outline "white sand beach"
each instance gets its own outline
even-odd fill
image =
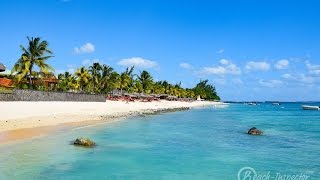
[[[142,102],[133,102],[127,103],[123,101],[90,102],[0,102],[0,132],[28,128],[32,128],[46,126],[53,126],[65,123],[70,123],[102,121],[107,121],[111,119],[144,113],[151,112],[155,110],[181,108],[188,107],[190,108],[208,106],[218,104],[218,102],[198,101],[191,102],[169,101],[165,101]]]

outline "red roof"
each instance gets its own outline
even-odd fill
[[[0,78],[0,86],[7,87],[12,87],[13,81],[11,79],[5,78]]]

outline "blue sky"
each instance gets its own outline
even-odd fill
[[[145,69],[151,72],[155,80],[162,80],[166,79],[173,83],[182,82],[183,87],[192,87],[201,79],[207,79],[215,85],[220,96],[225,100],[280,100],[285,101],[320,100],[320,2],[314,1],[299,1],[247,0],[243,1],[185,0],[54,0],[41,1],[37,0],[1,0],[0,5],[0,19],[1,25],[0,42],[1,46],[0,61],[10,69],[20,55],[19,45],[27,43],[26,36],[39,36],[48,41],[55,57],[49,61],[54,67],[57,73],[65,71],[73,71],[78,67],[97,61],[113,66],[118,71],[124,70],[126,66],[135,65],[138,69]]]

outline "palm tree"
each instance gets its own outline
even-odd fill
[[[157,94],[161,94],[165,93],[165,89],[162,85],[162,83],[163,82],[159,81],[155,83],[154,83],[152,87],[152,89],[153,93]]]
[[[133,87],[133,81],[134,73],[133,75],[134,67],[133,65],[132,67],[128,68],[126,68],[126,70],[120,74],[120,90],[122,95],[122,90],[126,90],[127,91],[131,88]]]
[[[86,67],[82,67],[78,69],[75,73],[75,75],[78,79],[78,81],[80,85],[81,91],[83,92],[85,91],[87,86],[89,83],[91,77],[88,70],[86,69],[84,68]]]
[[[58,77],[59,81],[58,85],[58,89],[64,91],[68,91],[72,89],[74,90],[72,83],[73,83],[72,81],[73,79],[71,78],[75,78],[68,72],[63,73],[65,74],[59,74]]]
[[[126,69],[125,73],[132,77],[134,76],[133,72],[134,70],[134,66],[129,67],[131,68],[126,68]]]
[[[107,82],[108,91],[114,91],[115,89],[119,89],[121,85],[121,81],[120,76],[117,72],[112,72],[110,75],[110,77]]]
[[[140,81],[136,79],[137,80],[133,80],[133,85],[130,89],[130,92],[133,93],[142,93],[143,91],[143,87]]]
[[[106,93],[108,93],[109,92],[111,88],[110,89],[109,83],[110,77],[113,71],[113,68],[107,65],[103,65],[102,67],[102,71],[100,83],[100,91]]]
[[[93,63],[93,65],[89,67],[89,71],[92,77],[92,86],[93,92],[96,92],[100,90],[95,91],[95,88],[99,88],[97,86],[101,77],[101,75],[100,71],[102,70],[102,66],[98,63]]]
[[[130,91],[131,87],[132,89],[134,85],[134,76],[136,76],[136,74],[133,74],[134,68],[134,66],[129,67],[131,68],[126,68],[125,74],[126,73],[128,77],[129,75],[128,81],[129,79],[129,82],[127,86],[127,90]]]
[[[75,91],[80,89],[80,85],[78,80],[77,80],[75,76],[70,76],[68,79],[68,84],[67,85],[70,89],[71,90],[74,92]]]
[[[120,78],[120,87],[121,93],[122,95],[122,90],[125,89],[126,91],[130,83],[131,79],[131,77],[126,72],[122,72],[124,73],[121,73]]]
[[[144,70],[145,71],[142,71],[138,77],[138,79],[142,85],[143,91],[146,92],[148,91],[153,81],[153,79],[149,72],[148,72]]]
[[[20,47],[22,51],[23,52],[21,56],[15,64],[12,70],[12,73],[17,72],[18,82],[22,79],[26,77],[28,79],[29,77],[29,84],[32,85],[32,79],[31,79],[33,72],[34,67],[37,66],[40,68],[40,72],[47,74],[51,71],[54,71],[53,67],[46,63],[47,60],[54,56],[51,56],[52,52],[48,49],[48,42],[44,40],[42,42],[39,37],[33,38],[34,37],[31,38],[27,37],[28,41],[28,46],[26,49],[24,46],[20,45]]]

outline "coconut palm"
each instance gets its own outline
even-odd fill
[[[113,71],[113,68],[107,65],[102,65],[101,75],[100,84],[99,82],[100,90],[100,91],[105,93],[109,92],[111,88],[110,89],[109,83],[110,77]]]
[[[65,74],[59,74],[58,77],[59,81],[58,86],[58,90],[64,91],[75,90],[73,83],[74,83],[73,79],[76,79],[68,72],[63,73]]]
[[[102,66],[98,63],[93,63],[93,65],[91,66],[89,66],[89,71],[92,77],[92,86],[93,92],[95,92],[99,91],[98,87],[97,87],[99,82],[101,78],[101,74],[100,71],[102,70]],[[94,89],[97,88],[97,90]]]
[[[162,82],[160,81],[157,82],[152,85],[152,92],[156,94],[164,94],[165,93],[165,89],[162,85]]]
[[[129,79],[129,82],[127,86],[127,91],[130,91],[131,87],[132,89],[134,85],[134,78],[136,75],[137,74],[133,74],[134,68],[134,66],[133,66],[129,68],[126,68],[125,73],[125,75],[126,73],[128,77],[129,75],[128,81]]]
[[[142,85],[143,91],[143,92],[147,92],[152,84],[153,80],[153,79],[149,72],[148,72],[144,70],[145,71],[142,71],[138,77],[138,79]]]
[[[112,91],[116,89],[119,89],[121,85],[121,81],[120,76],[117,72],[112,72],[110,75],[110,77],[107,82],[107,88],[108,86],[107,90],[109,91]]]
[[[82,92],[85,92],[86,88],[90,81],[91,76],[89,72],[85,67],[83,67],[79,68],[75,73],[75,77],[76,76],[78,81],[80,85],[80,87]]]
[[[46,74],[55,70],[45,61],[54,56],[51,56],[52,52],[48,48],[48,42],[44,40],[42,41],[39,37],[33,38],[34,37],[31,38],[27,37],[28,41],[28,46],[27,48],[21,45],[20,46],[20,47],[22,51],[23,52],[21,56],[15,64],[12,70],[12,73],[16,73],[19,82],[24,78],[29,78],[29,84],[32,85],[32,79],[31,79],[34,67],[36,66],[41,70],[39,71]]]
[[[130,89],[129,92],[138,93],[142,93],[143,91],[143,87],[140,81],[138,80],[133,80],[133,85]]]
[[[125,73],[132,77],[134,76],[133,72],[134,70],[134,66],[129,67],[131,68],[126,68],[126,69]]]
[[[120,89],[122,94],[122,90],[124,90],[122,89],[127,90],[128,87],[131,81],[131,78],[127,72],[123,72],[122,74],[121,72],[120,79]]]

